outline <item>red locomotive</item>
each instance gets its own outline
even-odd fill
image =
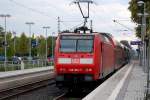
[[[94,2],[90,0],[86,1],[87,0],[80,0],[73,3],[78,4],[78,6],[84,19],[84,24],[83,26],[76,29],[75,29],[73,33],[67,33],[59,34],[59,35],[56,41],[55,50],[55,59],[54,59],[56,78],[56,85],[60,86],[61,85],[63,86],[74,85],[73,83],[77,84],[78,83],[84,83],[96,81],[105,77],[111,73],[118,69],[124,64],[126,63],[127,59],[127,48],[122,46],[119,42],[115,41],[111,35],[106,33],[100,33],[92,32],[92,25],[90,30],[86,26],[87,20],[89,17],[89,4]],[[87,3],[88,5],[88,14],[86,17],[83,12],[80,6],[80,3]],[[88,33],[86,32],[89,31]],[[87,34],[82,34],[85,33]]]
[[[106,33],[97,33],[87,34],[67,33],[62,33],[64,34],[59,34],[59,35],[56,41],[55,52],[55,61],[54,59],[55,64],[56,82],[58,86],[65,86],[69,84],[76,83],[80,83],[96,81],[105,77],[111,73],[118,69],[124,64],[126,63],[126,53],[124,49],[125,49],[120,43],[115,41],[111,35]]]

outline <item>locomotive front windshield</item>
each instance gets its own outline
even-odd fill
[[[69,52],[67,53],[72,52],[93,52],[93,44],[94,36],[69,36],[65,35],[67,36],[61,36],[60,43],[60,52]]]

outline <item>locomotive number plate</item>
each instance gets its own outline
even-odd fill
[[[80,59],[78,58],[73,58],[72,61],[73,64],[79,64],[80,63]]]

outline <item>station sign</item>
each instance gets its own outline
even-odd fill
[[[31,46],[34,47],[38,46],[38,41],[34,40],[31,41]]]
[[[130,44],[133,45],[142,45],[142,41],[131,41]]]

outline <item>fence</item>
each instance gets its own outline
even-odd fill
[[[53,62],[52,61],[50,62],[46,61],[48,60],[43,59],[39,59],[37,60],[26,60],[14,62],[15,61],[8,61],[5,63],[4,61],[0,61],[0,72],[8,71],[21,70],[26,69],[30,69],[40,67],[53,66]]]

